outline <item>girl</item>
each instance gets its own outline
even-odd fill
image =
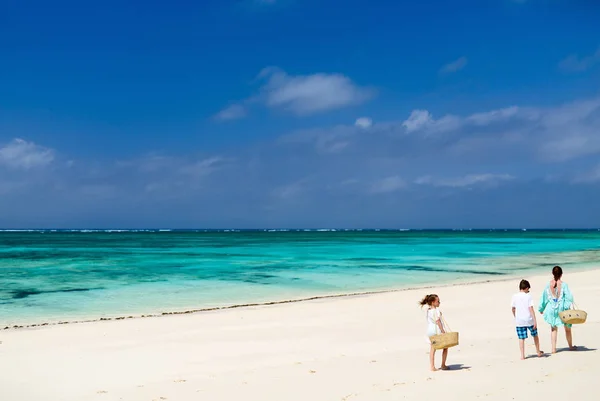
[[[567,340],[570,350],[575,350],[578,348],[573,346],[571,324],[564,324],[559,317],[560,312],[570,309],[573,302],[573,296],[567,284],[562,281],[563,272],[561,266],[555,266],[552,270],[553,278],[545,288],[542,294],[540,303],[539,312],[543,313],[544,319],[551,327],[552,354],[557,352],[557,343],[558,327],[564,326]]]
[[[439,297],[435,294],[431,294],[425,296],[419,303],[422,307],[426,305],[428,306],[426,318],[427,318],[427,334],[428,338],[434,335],[445,333],[445,330],[442,323],[441,318],[442,313],[439,309],[440,303]],[[435,350],[432,344],[431,346],[430,351],[430,367],[432,371],[438,371],[435,367]],[[446,361],[448,353],[448,348],[443,349],[441,370],[447,370]]]

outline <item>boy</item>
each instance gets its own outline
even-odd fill
[[[512,312],[515,319],[516,329],[519,340],[520,351],[522,360],[525,360],[525,339],[527,339],[527,330],[529,330],[534,340],[538,357],[542,357],[544,352],[540,351],[540,346],[537,329],[537,322],[534,310],[533,299],[529,293],[530,289],[530,283],[526,280],[521,280],[519,287],[520,292],[516,294],[512,297]]]

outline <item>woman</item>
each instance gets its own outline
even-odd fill
[[[543,315],[545,321],[550,324],[551,328],[552,353],[557,353],[557,343],[558,327],[565,326],[565,334],[570,350],[574,350],[578,348],[573,346],[571,324],[564,324],[559,317],[560,312],[570,309],[573,302],[573,296],[567,284],[562,281],[562,276],[563,272],[561,266],[555,266],[552,270],[553,278],[545,288],[542,294],[539,310]]]

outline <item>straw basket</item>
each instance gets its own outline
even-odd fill
[[[459,344],[459,332],[452,332],[443,316],[441,316],[442,323],[446,330],[446,333],[438,334],[429,337],[432,345],[435,350],[445,349],[453,347]]]
[[[577,309],[570,309],[559,313],[559,317],[564,324],[581,324],[585,323],[587,318],[587,314],[585,311]],[[577,308],[573,302],[572,308]]]
[[[437,350],[449,348],[459,345],[459,332],[449,332],[445,333],[431,336],[430,338],[433,348]]]

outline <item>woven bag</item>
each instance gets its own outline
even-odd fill
[[[560,312],[559,316],[561,320],[564,324],[582,324],[586,322],[587,316],[586,312],[577,308],[574,302],[573,302],[570,309]]]
[[[431,344],[435,350],[447,349],[459,345],[459,332],[452,332],[442,314],[441,318],[443,325],[446,330],[446,333],[437,334],[430,337]]]

